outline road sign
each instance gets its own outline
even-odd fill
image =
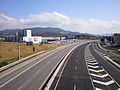
[[[98,64],[98,65],[101,69],[102,65],[102,64]]]

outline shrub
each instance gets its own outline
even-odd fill
[[[8,64],[8,61],[1,61],[0,63],[0,67],[4,66]]]

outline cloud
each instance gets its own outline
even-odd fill
[[[97,19],[79,19],[71,18],[67,16],[57,12],[47,13],[49,12],[44,12],[36,15],[34,14],[30,15],[26,18],[16,18],[7,16],[3,14],[0,14],[0,29],[9,29],[20,28],[37,27],[57,27],[62,28],[68,30],[77,31],[83,33],[89,33],[98,34],[111,33],[115,33],[120,31],[120,21],[112,20],[113,21],[108,21]]]

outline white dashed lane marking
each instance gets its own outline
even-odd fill
[[[77,70],[77,66],[76,65],[75,70]]]
[[[76,90],[76,85],[74,85],[74,90]]]

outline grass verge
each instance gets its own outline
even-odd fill
[[[8,64],[18,60],[18,43],[9,43],[1,42],[0,45],[0,67],[4,66]],[[56,48],[57,47],[64,45],[62,44],[38,44],[31,46],[27,46],[23,43],[21,43],[20,46],[20,59],[21,59],[32,54],[42,51],[45,51]],[[33,46],[35,48],[33,51]]]

